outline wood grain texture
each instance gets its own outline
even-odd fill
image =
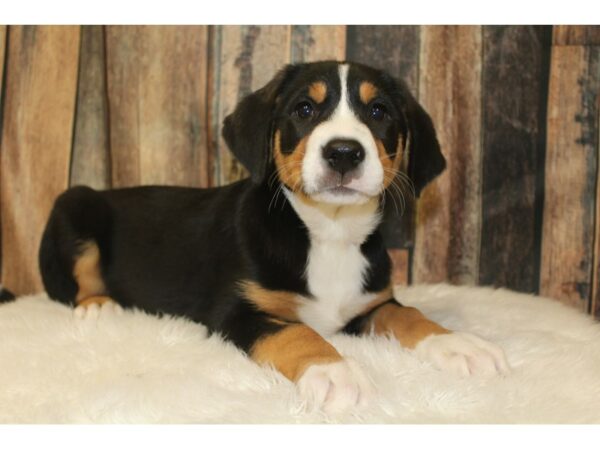
[[[42,231],[56,196],[68,186],[69,165],[76,94],[80,28],[76,26],[11,26],[8,52],[2,145],[0,160],[2,175],[0,190],[2,213],[3,258],[2,281],[18,294],[32,293],[43,289],[38,272],[37,255]]]
[[[206,114],[207,26],[108,26],[106,32],[107,80],[110,121],[110,142],[112,165],[112,185],[116,187],[143,184],[159,184],[197,186],[206,186],[208,182]]]
[[[553,45],[600,45],[600,26],[596,25],[577,26],[575,25],[555,25],[553,28]]]
[[[214,28],[214,34],[211,63],[213,72],[211,76],[214,83],[209,89],[215,89],[215,94],[210,109],[211,115],[209,122],[213,128],[211,132],[214,137],[212,151],[215,156],[215,182],[220,185],[227,184],[246,177],[248,173],[229,151],[220,133],[223,119],[234,110],[236,105],[243,97],[266,84],[282,67],[290,61],[291,35],[291,26],[219,26]]]
[[[545,143],[546,105],[551,35],[551,27],[529,26],[485,26],[483,36],[483,106],[482,218],[480,268],[479,280],[481,284],[503,286],[526,292],[538,292],[544,155]]]
[[[419,49],[420,31],[419,26],[347,26],[347,59],[353,61],[373,66],[386,71],[397,78],[404,81],[415,97],[418,96]],[[387,201],[388,209],[385,214],[386,218],[381,227],[388,248],[404,248],[413,247],[414,241],[415,203],[407,191],[406,193],[407,206],[401,216],[396,213],[392,201]]]
[[[344,60],[346,53],[346,26],[301,25],[292,25],[291,44],[291,62],[310,62],[324,60]]]
[[[592,297],[590,305],[590,312],[596,319],[600,320],[600,183],[597,181],[600,176],[600,152],[600,131],[598,131],[596,135],[598,139],[596,154],[597,162],[597,177],[595,197],[594,249],[594,253],[592,277]],[[598,117],[596,123],[597,130],[600,130],[600,89],[596,94],[596,109]],[[592,52],[599,52],[600,47],[595,47]],[[595,57],[598,58],[597,54]]]
[[[595,190],[597,172],[598,130],[598,103],[600,88],[600,48],[577,46],[561,46],[552,48],[552,60],[548,106],[548,124],[546,156],[544,214],[542,237],[542,255],[540,275],[540,294],[558,299],[583,311],[588,310],[591,293],[593,253]]]
[[[71,162],[70,185],[87,185],[96,189],[108,189],[111,185],[111,173],[108,122],[108,110],[106,86],[106,77],[104,31],[102,26],[82,26],[81,37],[80,56],[74,138]]]
[[[418,93],[418,78],[419,44],[420,26],[363,26],[347,26],[347,56],[348,60],[370,65],[386,71],[407,83],[409,88],[416,97]]]
[[[5,50],[7,38],[7,25],[0,25],[0,105],[2,104],[3,86],[4,65],[5,61]],[[0,116],[1,118],[1,113]]]
[[[480,186],[481,138],[481,69],[482,31],[480,26],[423,26],[421,34],[420,91],[420,101],[432,118],[442,150],[447,162],[447,169],[423,191],[417,205],[417,221],[412,273],[414,282],[443,282],[475,284],[477,280],[478,270],[481,190]]]
[[[390,256],[392,263],[392,283],[395,285],[402,285],[404,286],[409,284],[409,275],[410,255],[408,249],[389,249],[388,252]]]
[[[7,32],[7,26],[3,25],[0,25],[0,138],[1,136],[2,125],[3,109],[3,79],[4,71],[5,55],[5,51]],[[0,277],[1,277],[2,269],[2,229],[1,225],[2,217],[2,209],[0,204]],[[0,181],[2,177],[1,168],[0,168]],[[2,152],[1,145],[0,147],[0,153]],[[0,278],[0,282],[3,280]],[[0,183],[1,186],[1,180]]]

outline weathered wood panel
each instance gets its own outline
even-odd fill
[[[422,28],[421,38],[420,85],[420,100],[423,106],[430,114],[435,125],[439,141],[447,162],[447,170],[423,191],[417,205],[417,222],[412,274],[414,282],[429,282],[476,283],[479,253],[480,209],[481,195],[480,186],[481,138],[481,67],[482,31],[480,26],[427,26]]]
[[[104,31],[102,26],[83,26],[81,32],[81,39],[75,126],[71,164],[70,185],[87,185],[97,189],[108,189],[111,185],[111,177],[110,154],[108,127],[108,110],[106,86],[106,77]]]
[[[553,45],[600,45],[600,26],[596,25],[579,26],[569,25],[555,25],[553,28]]]
[[[3,84],[4,67],[5,57],[5,49],[7,38],[7,25],[0,25],[0,105],[2,104]]]
[[[600,62],[598,48],[575,46],[553,47],[551,74],[549,89],[547,146],[546,153],[544,213],[542,236],[542,256],[540,278],[540,293],[574,306],[587,312],[591,295],[591,282],[593,255],[595,190],[597,167],[598,133],[598,95],[600,87]]]
[[[208,182],[206,114],[207,26],[109,26],[106,31],[107,79],[110,120],[110,142],[112,165],[112,186],[128,186],[140,184],[163,184],[197,186],[206,186]]]
[[[480,265],[479,282],[485,285],[499,285],[526,292],[538,292],[541,224],[542,191],[545,138],[545,118],[551,35],[551,27],[529,26],[485,26],[483,36],[483,132],[482,193],[483,197]]]
[[[5,54],[5,50],[7,31],[7,26],[1,24],[0,29],[0,139],[1,137],[2,128],[3,104],[3,78],[4,72]],[[1,276],[2,270],[2,229],[0,225],[0,274]],[[2,209],[0,204],[0,224],[2,220]],[[0,168],[0,181],[2,176],[1,167]],[[2,150],[0,145],[0,154]],[[1,186],[1,180],[0,183]],[[1,277],[0,280],[1,283]]]
[[[230,152],[221,136],[220,130],[223,119],[232,112],[239,101],[246,95],[266,84],[278,70],[290,61],[291,37],[291,26],[219,26],[214,31],[214,36],[211,62],[213,74],[211,76],[214,84],[208,89],[214,89],[216,93],[210,108],[211,115],[209,122],[213,128],[215,163],[215,182],[220,185],[227,184],[245,177],[248,173]]]
[[[406,83],[413,95],[418,96],[419,46],[419,37],[420,31],[418,26],[347,26],[346,56],[348,60],[370,65],[386,71]],[[395,203],[399,203],[399,199],[394,202],[389,195],[386,203],[385,220],[380,227],[388,248],[396,249],[413,247],[414,241],[415,203],[408,190],[404,190],[404,197],[406,206],[400,217],[397,213]],[[409,278],[408,265],[394,265],[394,276],[398,279]]]
[[[11,26],[6,75],[6,92],[0,166],[3,175],[0,181],[0,193],[2,212],[3,259],[2,276],[3,283],[19,294],[36,292],[42,288],[38,272],[37,255],[41,235],[51,207],[57,195],[68,186],[68,176],[76,93],[80,27],[73,26],[64,27],[46,26]]]
[[[409,285],[410,263],[410,253],[408,249],[389,249],[388,253],[391,259],[393,268],[392,277],[392,282],[396,285]]]
[[[594,242],[594,253],[592,279],[592,296],[590,308],[590,312],[596,319],[600,320],[600,181],[600,168],[596,174],[597,179],[595,197],[595,219]],[[597,116],[596,127],[597,127],[596,136],[598,140],[596,157],[600,159],[600,88],[596,93],[596,112]],[[591,51],[596,53],[595,58],[598,59],[598,52],[600,52],[600,47],[594,47]]]
[[[367,64],[387,71],[398,78],[405,81],[414,95],[418,96],[418,82],[419,42],[420,26],[347,26],[347,56],[348,60]]]
[[[291,45],[291,62],[310,62],[322,60],[344,60],[346,53],[346,26],[340,26],[300,25],[292,26]]]

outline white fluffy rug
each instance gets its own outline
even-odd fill
[[[512,371],[509,376],[490,378],[457,378],[437,371],[388,339],[336,336],[331,341],[344,355],[353,357],[367,372],[378,389],[377,398],[368,408],[344,416],[328,417],[318,411],[306,411],[292,384],[273,370],[258,367],[236,349],[215,336],[207,338],[203,327],[181,319],[152,317],[137,311],[129,311],[120,316],[108,314],[93,320],[76,319],[69,308],[49,300],[43,295],[22,298],[0,306],[0,422],[102,423],[228,423],[385,422],[404,423],[475,422],[498,423],[600,423],[600,324],[551,300],[499,290],[438,285],[410,287],[397,292],[402,302],[419,308],[431,318],[450,328],[472,332],[499,344],[505,349]]]

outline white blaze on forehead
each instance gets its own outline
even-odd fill
[[[378,154],[376,143],[367,125],[360,120],[351,108],[351,102],[348,91],[348,72],[350,67],[346,64],[341,64],[338,71],[340,82],[340,97],[338,105],[330,117],[315,128],[307,141],[306,152],[303,162],[302,173],[304,188],[309,195],[317,194],[322,188],[324,178],[330,173],[327,163],[322,156],[322,150],[332,139],[341,139],[354,140],[360,143],[365,151],[365,158],[362,164],[361,175],[353,179],[346,187],[356,190],[369,197],[378,195],[381,191],[383,180],[383,169]]]

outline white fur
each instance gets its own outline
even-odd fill
[[[128,309],[121,315],[102,315],[93,321],[75,319],[70,308],[49,300],[42,294],[0,305],[0,422],[57,423],[312,423],[316,422],[421,423],[459,422],[464,423],[600,423],[600,325],[584,315],[551,300],[503,290],[441,285],[398,289],[396,294],[404,304],[416,307],[446,327],[480,335],[504,348],[512,371],[504,377],[473,376],[465,378],[440,371],[388,338],[334,335],[329,341],[345,356],[356,360],[376,388],[369,406],[330,415],[306,408],[296,386],[273,369],[259,368],[240,351],[217,336],[207,337],[204,327],[183,319],[159,318]]]
[[[101,314],[105,315],[116,314],[123,314],[123,309],[120,305],[113,301],[108,301],[100,305],[94,303],[84,306],[80,305],[74,308],[73,312],[75,317],[79,319],[89,319],[93,320],[97,319]]]
[[[349,66],[344,64],[339,66],[339,72],[341,88],[341,95],[340,100],[335,110],[329,119],[319,124],[311,133],[306,146],[306,153],[303,160],[302,177],[305,191],[316,200],[331,203],[341,203],[345,204],[366,202],[370,197],[378,195],[382,189],[383,177],[383,169],[379,158],[375,141],[368,127],[358,119],[350,107],[350,101],[348,97],[347,77]],[[361,176],[350,181],[345,187],[356,190],[356,194],[351,195],[345,194],[341,195],[323,191],[323,180],[330,170],[322,155],[322,148],[333,139],[352,139],[358,141],[363,147],[365,151],[365,158],[361,165]]]
[[[362,370],[355,361],[350,359],[333,363],[313,365],[306,370],[298,382],[298,389],[306,404],[307,409],[321,408],[326,414],[337,414],[368,406],[374,394],[374,388]]]
[[[472,334],[461,332],[454,332],[449,334],[435,335],[428,336],[416,346],[415,352],[421,359],[431,362],[436,368],[462,376],[477,375],[487,375],[508,374],[510,370],[503,350],[498,346],[482,339]]]
[[[377,225],[380,219],[376,200],[362,205],[326,206],[317,207],[303,202],[286,189],[285,195],[308,229],[310,240],[310,246],[306,270],[306,276],[308,289],[313,298],[309,299],[302,299],[302,305],[299,310],[299,316],[303,322],[309,325],[322,335],[331,335],[340,329],[351,319],[364,309],[366,305],[374,299],[374,294],[363,294],[364,277],[368,268],[368,262],[360,250],[360,246]]]

